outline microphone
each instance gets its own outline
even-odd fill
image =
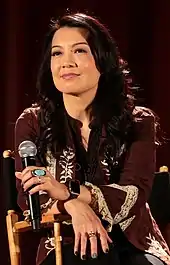
[[[28,206],[30,211],[30,219],[33,231],[37,233],[40,229],[41,213],[40,209],[40,205],[39,192],[36,193],[31,195],[32,194],[27,193],[28,202]],[[23,169],[28,166],[34,166],[36,165],[36,161],[35,158],[37,153],[37,149],[35,144],[32,142],[27,140],[22,142],[21,143],[18,148],[18,151],[20,156],[22,160]],[[33,185],[30,189],[34,187],[36,185]]]

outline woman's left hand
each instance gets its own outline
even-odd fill
[[[16,172],[15,174],[17,178],[21,180],[21,183],[25,192],[27,191],[31,194],[33,194],[40,191],[46,191],[50,197],[59,200],[66,200],[69,196],[69,192],[66,186],[63,184],[57,181],[46,168],[42,167],[28,166],[30,167],[26,167],[22,172]],[[38,177],[33,175],[32,172],[32,171],[36,169],[41,169],[45,170],[46,174],[43,176]]]
[[[66,211],[71,215],[72,219],[72,223],[75,235],[74,252],[77,255],[80,249],[80,255],[82,259],[85,259],[87,254],[87,243],[89,240],[91,251],[91,257],[93,258],[97,258],[98,254],[98,239],[100,243],[104,253],[108,253],[109,249],[109,243],[112,243],[112,240],[103,226],[100,219],[99,218],[87,203],[85,203],[78,199],[74,199],[69,201],[64,204]]]

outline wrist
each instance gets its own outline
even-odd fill
[[[71,215],[76,209],[76,204],[78,200],[79,199],[74,199],[64,202],[64,208],[67,213]]]
[[[80,194],[80,182],[77,180],[68,180],[70,181],[66,181],[64,184],[66,187],[69,194],[69,195],[66,199],[66,200],[70,200],[78,198],[78,197]]]
[[[91,190],[85,186],[81,185],[80,188],[80,196],[77,198],[84,202],[88,204],[92,203],[91,202],[91,198],[92,200],[91,195]]]
[[[61,187],[63,191],[63,201],[67,200],[70,196],[70,193],[66,185],[62,183],[61,182]]]

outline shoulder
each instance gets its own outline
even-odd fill
[[[136,135],[143,135],[144,139],[145,137],[154,136],[156,132],[156,116],[154,112],[150,109],[145,107],[137,106],[136,106],[133,111],[134,122],[134,126]]]
[[[154,112],[150,109],[145,107],[139,106],[135,106],[134,110],[133,111],[133,115],[135,120],[141,120],[147,118],[147,119],[150,118],[151,120],[155,120],[156,116]]]
[[[23,122],[35,124],[39,121],[37,121],[38,113],[38,112],[40,108],[38,106],[34,105],[31,106],[31,107],[24,109],[22,113],[19,116],[16,121],[16,125],[19,124],[17,123],[21,121]]]
[[[36,105],[32,105],[32,106],[23,110],[23,111],[19,116],[17,120],[21,118],[28,118],[37,119],[39,109],[41,108]]]
[[[33,131],[36,135],[39,131],[38,118],[38,112],[40,108],[38,106],[34,105],[30,107],[23,110],[23,111],[19,116],[16,121],[15,126],[15,132],[25,132],[32,131],[33,134]]]

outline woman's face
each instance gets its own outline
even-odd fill
[[[97,90],[100,73],[96,67],[95,61],[90,48],[82,32],[84,32],[78,28],[63,27],[56,31],[53,37],[52,43],[51,56],[51,70],[54,83],[56,87],[59,91],[63,93],[79,95],[89,90]]]

